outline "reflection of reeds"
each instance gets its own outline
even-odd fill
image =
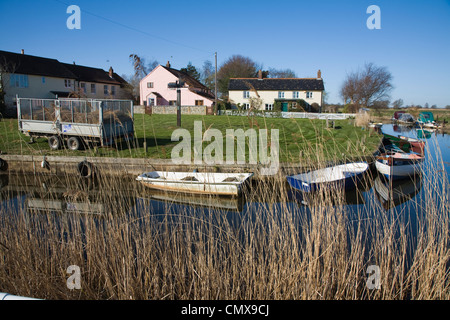
[[[168,199],[159,210],[151,205],[149,193],[134,181],[115,176],[99,176],[96,185],[89,185],[67,176],[55,177],[56,183],[41,175],[20,177],[10,176],[10,182],[20,178],[28,196],[47,200],[48,212],[21,207],[16,211],[7,207],[0,210],[0,287],[2,291],[33,297],[55,299],[361,299],[450,299],[449,267],[449,220],[448,183],[442,162],[430,160],[427,178],[423,179],[420,202],[413,200],[411,213],[394,208],[386,211],[373,195],[367,195],[365,201],[352,212],[345,205],[343,192],[334,188],[322,190],[307,198],[308,207],[288,197],[290,191],[283,174],[254,182],[244,195],[247,204],[241,213],[229,213],[221,209],[207,207],[201,210],[187,206],[178,207]],[[59,200],[85,200],[106,205],[105,215],[98,215],[51,212],[51,202]],[[325,166],[329,151],[313,147],[302,154],[305,160],[313,169]],[[70,291],[66,286],[66,268],[77,264],[81,269],[81,290]],[[367,269],[372,264],[380,267],[381,289],[369,289],[366,284],[368,278]],[[373,179],[370,172],[357,191],[361,193]],[[3,199],[13,198],[17,195],[6,187],[1,192]],[[347,151],[350,156],[360,146],[349,145]],[[298,143],[305,143],[300,133]]]

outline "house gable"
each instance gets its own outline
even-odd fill
[[[155,68],[146,76],[140,81],[141,95],[141,104],[149,103],[149,98],[155,98],[157,105],[167,105],[176,100],[176,90],[168,88],[168,83],[178,81],[183,81],[185,84],[182,89],[182,105],[194,105],[196,100],[204,100],[205,105],[210,105],[214,100],[214,95],[212,95],[209,89],[200,82],[185,73],[167,66],[160,65]]]

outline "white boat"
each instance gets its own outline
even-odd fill
[[[376,157],[376,167],[379,173],[389,179],[402,179],[410,177],[420,172],[424,157],[418,154],[412,153],[389,152],[380,155]]]
[[[348,163],[308,172],[287,177],[288,182],[292,188],[300,191],[311,192],[319,189],[322,187],[328,187],[334,183],[340,185],[346,190],[350,190],[356,187],[358,182],[366,171],[368,170],[369,166],[366,162],[356,162],[354,163]]]
[[[180,192],[199,194],[213,194],[231,196],[237,196],[241,194],[244,183],[252,177],[254,173],[214,173],[208,172],[204,173],[198,172],[176,172],[154,171],[140,174],[136,180],[153,189]]]

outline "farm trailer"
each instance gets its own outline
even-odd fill
[[[50,148],[54,150],[61,148],[65,142],[68,149],[77,150],[89,143],[102,146],[112,146],[123,139],[127,140],[132,138],[134,133],[133,102],[129,100],[97,99],[51,99],[17,98],[18,125],[21,132],[30,137],[32,142],[37,137],[47,137]]]

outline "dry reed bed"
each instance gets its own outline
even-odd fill
[[[46,176],[29,176],[28,196],[46,200],[47,210],[37,210],[3,208],[0,212],[0,290],[20,295],[51,299],[450,299],[449,262],[449,222],[448,183],[442,161],[429,160],[431,174],[423,179],[421,190],[423,199],[412,204],[416,208],[408,212],[395,209],[385,210],[373,195],[351,212],[346,208],[343,191],[334,189],[322,191],[309,198],[307,207],[291,197],[283,175],[254,184],[245,194],[247,205],[242,212],[228,212],[222,209],[180,206],[168,201],[155,205],[149,192],[133,181],[116,177],[99,177],[95,186],[69,177],[51,177],[60,181],[52,182]],[[59,213],[51,209],[53,201],[72,203],[84,201],[104,204],[103,215],[72,212]],[[75,264],[81,268],[81,290],[68,290],[66,268]],[[366,268],[371,265],[380,266],[381,289],[368,289]],[[311,153],[310,163],[324,163],[321,157],[326,150]],[[369,189],[374,178],[369,175],[357,192]],[[53,186],[64,185],[61,192],[49,192]],[[3,190],[3,196],[16,197],[16,193]],[[47,187],[31,188],[44,183]]]

